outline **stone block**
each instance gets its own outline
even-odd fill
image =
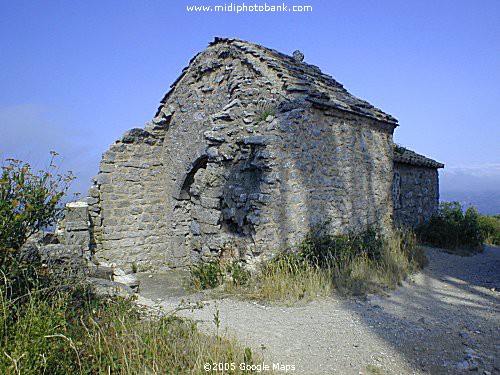
[[[80,231],[84,231],[89,229],[88,221],[75,221],[73,222],[66,222],[65,225],[65,229],[67,232]]]
[[[121,275],[114,275],[113,277],[113,281],[126,285],[132,289],[135,293],[139,293],[139,287],[140,283],[139,280],[135,275],[131,274],[123,274]]]
[[[74,231],[70,232],[68,230],[65,234],[65,241],[67,245],[76,245],[81,247],[85,249],[88,249],[90,245],[90,235],[89,231]]]
[[[96,179],[97,184],[100,185],[107,185],[111,184],[112,180],[111,175],[108,173],[99,173]]]
[[[71,202],[66,204],[65,209],[64,215],[66,223],[71,222],[87,222],[89,219],[89,205],[85,202]]]
[[[203,206],[205,208],[215,209],[219,208],[220,204],[220,199],[202,196],[201,196],[200,200],[201,206]]]
[[[199,224],[196,220],[193,220],[191,221],[190,230],[193,235],[201,235],[201,229]]]
[[[40,255],[43,262],[65,262],[69,261],[72,262],[76,262],[83,261],[84,250],[81,246],[75,245],[52,244],[50,245],[46,245],[39,248]]]
[[[191,211],[193,218],[197,219],[200,223],[215,225],[217,225],[218,224],[221,217],[221,213],[219,210],[213,209],[209,209],[199,206],[194,206]]]
[[[91,197],[95,198],[99,198],[99,190],[97,186],[91,186],[88,191],[88,195]]]
[[[114,281],[96,278],[89,278],[88,281],[93,286],[94,292],[98,295],[108,297],[117,297],[128,298],[133,296],[134,292],[131,288],[124,284]]]
[[[201,232],[205,234],[216,234],[220,232],[220,226],[218,225],[213,225],[204,223],[200,223]]]
[[[99,199],[94,197],[87,197],[86,196],[85,201],[89,206],[93,205],[97,205],[95,204],[99,203]]]
[[[97,265],[95,269],[91,272],[90,276],[96,278],[110,280],[112,280],[113,274],[113,268],[107,266]]]

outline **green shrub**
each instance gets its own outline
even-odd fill
[[[197,290],[202,290],[216,287],[222,284],[224,280],[224,276],[223,271],[218,261],[212,260],[212,261],[195,265],[190,267],[191,281],[191,285]]]
[[[479,217],[480,217],[475,208],[471,207],[466,210],[464,214],[461,204],[457,202],[442,202],[439,207],[438,213],[432,217],[430,221],[417,229],[417,233],[420,241],[429,245],[451,250],[460,253],[480,251],[483,240],[483,234],[480,228]]]
[[[486,244],[500,246],[500,215],[495,216],[479,215],[479,224],[481,232]]]
[[[329,271],[333,285],[340,291],[347,294],[362,294],[378,291],[387,287],[395,287],[410,274],[423,267],[426,263],[426,258],[421,249],[417,247],[415,234],[410,230],[398,230],[384,236],[379,235],[375,230],[369,229],[360,233],[350,233],[346,235],[330,235],[321,230],[312,230],[300,247],[300,254],[311,264]]]
[[[20,248],[29,237],[44,227],[54,224],[61,212],[59,203],[68,190],[69,184],[73,178],[71,172],[65,175],[55,173],[56,167],[52,160],[57,153],[52,153],[53,157],[47,170],[42,170],[37,173],[32,171],[30,164],[13,159],[8,159],[3,162],[0,180],[0,248],[4,253],[8,250],[14,251]],[[3,256],[0,261],[5,260]]]
[[[237,261],[234,261],[224,268],[225,272],[229,275],[231,283],[238,287],[241,286],[246,285],[250,279],[251,275],[250,271],[246,269],[242,263]]]
[[[54,162],[55,152],[51,152],[52,158],[48,170],[41,170],[36,173],[32,171],[30,164],[13,159],[6,159],[2,164],[2,170],[0,178],[0,287],[2,284],[8,298],[25,295],[34,285],[43,286],[47,281],[46,274],[47,270],[41,269],[40,264],[33,262],[28,264],[20,260],[20,249],[27,239],[41,229],[54,223],[61,214],[60,202],[67,192],[70,183],[73,179],[71,172],[64,175],[56,173],[57,168]]]
[[[262,101],[258,103],[257,114],[258,122],[261,122],[266,120],[268,116],[275,116],[276,114],[276,104],[272,102],[268,101]]]
[[[350,233],[346,235],[331,235],[326,232],[327,223],[323,223],[311,230],[306,236],[304,240],[299,246],[299,251],[302,256],[312,264],[324,267],[331,265],[333,263],[344,262],[354,257],[365,255],[371,260],[379,260],[382,254],[384,246],[382,237],[378,235],[376,231],[371,228],[360,233]]]

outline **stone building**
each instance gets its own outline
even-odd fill
[[[406,226],[415,227],[428,221],[436,211],[439,201],[438,167],[443,169],[444,165],[440,163],[402,147],[396,146],[394,150],[394,176],[393,185],[394,223],[396,227],[401,227]]]
[[[181,266],[215,257],[259,259],[298,243],[313,225],[328,220],[331,232],[342,233],[374,227],[383,231],[393,226],[395,217],[397,225],[414,224],[429,217],[436,208],[438,195],[437,169],[443,165],[410,152],[394,154],[393,133],[398,120],[352,95],[338,82],[315,66],[302,62],[303,55],[297,50],[293,57],[241,40],[216,38],[207,49],[194,57],[163,99],[154,119],[143,128],[129,130],[105,152],[88,198],[94,252],[98,259],[114,262],[123,267],[135,263],[142,269],[156,269],[167,266]]]

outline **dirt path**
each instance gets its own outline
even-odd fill
[[[430,265],[387,297],[371,296],[365,301],[352,299],[336,298],[317,300],[303,306],[294,307],[270,306],[235,299],[207,300],[204,294],[183,297],[182,288],[164,288],[168,283],[164,276],[143,277],[141,303],[171,310],[177,306],[181,299],[202,300],[207,304],[204,308],[192,311],[181,311],[180,314],[196,320],[201,328],[211,333],[215,332],[214,313],[219,310],[222,330],[263,355],[267,364],[279,363],[295,367],[295,374],[457,374],[461,373],[500,374],[500,317],[499,313],[500,265],[500,248],[487,247],[484,253],[470,257],[460,257],[446,254],[433,249],[426,249]]]

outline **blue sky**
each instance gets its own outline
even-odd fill
[[[485,190],[500,191],[500,120],[500,0],[450,1],[446,0],[364,1],[300,0],[284,1],[288,5],[311,5],[314,11],[307,13],[195,13],[186,11],[186,5],[224,5],[232,2],[220,0],[95,1],[0,1],[0,157],[18,157],[43,167],[50,149],[61,153],[62,169],[72,169],[79,178],[73,189],[85,192],[90,177],[96,174],[101,153],[124,132],[133,127],[141,127],[152,118],[163,95],[191,58],[217,36],[233,37],[251,41],[291,54],[296,48],[304,52],[306,62],[316,65],[339,81],[352,93],[396,117],[401,122],[394,135],[397,142],[447,164],[441,175],[441,190]],[[245,4],[283,4],[274,0],[253,0]]]

